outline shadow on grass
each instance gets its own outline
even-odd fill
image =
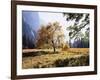
[[[89,64],[89,56],[80,56],[82,57],[72,58],[67,58],[63,60],[59,59],[54,62],[56,63],[54,63],[56,67],[64,67],[68,66],[66,67],[77,66],[88,66]]]
[[[23,52],[22,57],[32,57],[44,55],[49,54],[58,54],[60,52],[55,51],[57,52],[53,52],[43,51],[39,51],[35,52],[32,52],[24,53]]]

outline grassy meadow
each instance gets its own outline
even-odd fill
[[[54,53],[52,49],[23,49],[23,54],[22,63],[22,67],[23,69],[38,68],[47,68],[60,67],[64,67],[79,66],[88,66],[89,64],[89,48],[70,48],[66,50],[58,49],[57,49],[55,53]]]

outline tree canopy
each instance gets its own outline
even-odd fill
[[[90,23],[90,19],[89,21],[90,17],[89,19],[89,14],[85,13],[64,13],[65,18],[66,16],[66,21],[74,21],[74,22],[73,26],[72,24],[66,29],[70,31],[69,34],[69,35],[71,39],[75,37],[76,37],[76,35],[80,34],[81,30],[84,28],[86,28],[86,31],[89,32],[89,27],[86,26]]]
[[[53,22],[55,23],[50,23],[46,25],[41,25],[43,26],[39,29],[38,34],[37,45],[38,47],[43,46],[41,47],[46,46],[46,49],[48,45],[50,49],[51,46],[54,50],[54,53],[56,51],[56,47],[62,46],[61,45],[62,42],[63,44],[63,39],[64,35],[61,29],[62,25],[61,27],[60,24],[57,22]]]

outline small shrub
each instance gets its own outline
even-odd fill
[[[66,50],[70,48],[68,44],[64,44],[63,46],[62,44],[62,49],[63,51]]]
[[[55,61],[55,63],[56,67],[63,67],[64,65],[63,60],[59,59]]]

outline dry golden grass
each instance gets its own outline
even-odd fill
[[[82,56],[88,56],[89,54],[88,55],[89,51],[89,48],[69,48],[69,49],[62,51],[60,50],[56,50],[59,52],[55,54],[54,52],[53,54],[53,50],[42,50],[48,53],[44,55],[39,55],[31,57],[33,56],[26,57],[23,57],[22,63],[22,67],[23,69],[34,68],[41,68],[46,67],[44,68],[49,67],[55,67],[55,62],[58,60],[63,60],[73,58],[78,58]],[[24,53],[25,55],[25,50],[24,51],[23,55]],[[26,50],[27,53],[29,51],[27,50]],[[38,51],[37,49],[36,51]]]
[[[89,53],[89,48],[69,48],[68,50],[69,52],[80,53]]]

